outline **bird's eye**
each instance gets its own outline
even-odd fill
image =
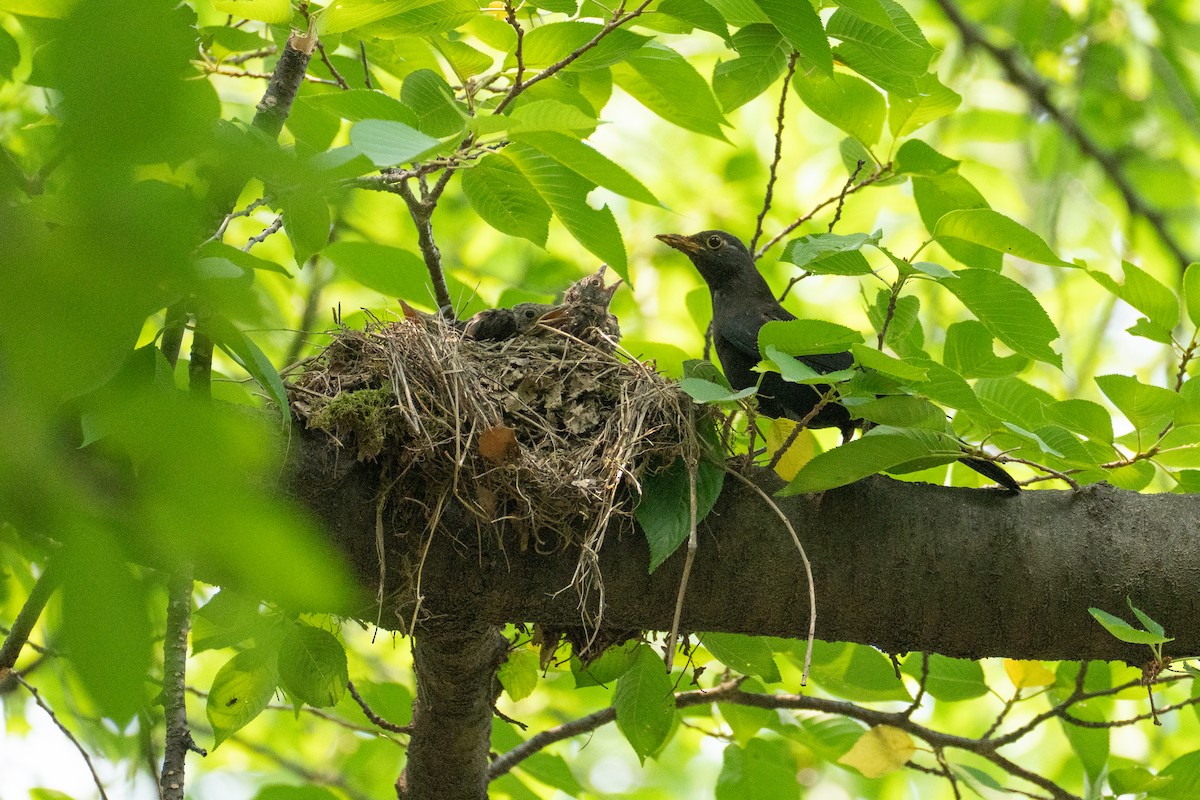
[[[723,245],[723,241],[721,237],[717,235],[713,235],[709,237],[707,243],[709,248],[714,250],[719,248]]]

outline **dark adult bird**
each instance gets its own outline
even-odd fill
[[[480,311],[467,321],[463,334],[465,338],[494,341],[507,339],[530,332],[549,313],[561,307],[550,304],[526,302],[517,304],[512,308],[496,308]]]
[[[751,254],[738,238],[724,231],[708,230],[693,235],[661,234],[657,238],[688,256],[709,287],[713,306],[712,334],[715,348],[727,379],[734,388],[741,389],[759,384],[757,399],[759,411],[768,417],[786,417],[799,421],[811,415],[830,388],[827,384],[812,386],[785,381],[777,372],[759,374],[752,369],[761,361],[758,344],[759,331],[766,322],[794,320],[795,316],[782,307],[757,268]],[[847,440],[863,421],[853,419],[844,406],[830,401],[806,422],[809,428],[838,428]],[[798,356],[800,361],[819,373],[827,373],[851,367],[854,362],[849,351],[829,354]],[[964,456],[958,460],[972,469],[1001,484],[1011,492],[1019,491],[1020,487],[1010,475],[994,462]]]
[[[597,271],[573,283],[565,292],[561,306],[543,318],[543,323],[608,352],[612,352],[620,336],[619,321],[608,309],[615,290],[623,283],[621,279],[606,287],[605,282],[606,265],[602,264]]]

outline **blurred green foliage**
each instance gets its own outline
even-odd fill
[[[1196,8],[1181,0],[1151,3],[971,0],[960,10],[1022,73],[972,51],[937,4],[866,0],[800,5],[764,0],[658,1],[560,70],[510,92],[595,37],[613,14],[592,0],[518,3],[522,51],[502,3],[443,1],[314,5],[269,0],[123,3],[116,0],[0,0],[0,620],[9,625],[50,557],[62,562],[62,586],[34,638],[50,652],[26,652],[18,666],[96,757],[114,795],[153,796],[146,774],[161,752],[162,573],[193,563],[201,585],[189,667],[192,686],[243,703],[191,718],[198,741],[229,743],[191,768],[190,794],[281,799],[388,795],[404,761],[403,735],[381,733],[342,689],[346,673],[374,712],[399,725],[411,719],[412,684],[407,646],[326,617],[297,619],[291,608],[346,608],[354,593],[330,545],[300,511],[273,493],[287,430],[255,407],[282,400],[277,370],[320,347],[334,306],[348,325],[394,314],[397,297],[429,311],[437,305],[405,201],[376,180],[391,167],[459,165],[432,218],[449,292],[460,316],[491,305],[548,299],[604,259],[630,282],[614,301],[628,351],[677,376],[702,350],[710,303],[697,275],[653,234],[723,227],[750,241],[767,183],[782,89],[782,159],[761,237],[763,273],[778,290],[807,269],[786,303],[798,316],[835,322],[892,351],[855,351],[871,370],[846,377],[845,397],[863,400],[863,415],[887,424],[872,444],[808,462],[794,488],[816,488],[937,455],[949,432],[930,433],[929,400],[955,412],[952,432],[1092,481],[1142,490],[1200,491],[1200,383],[1186,378],[1200,316],[1200,271],[1180,255],[1198,252]],[[493,784],[494,796],[795,797],[818,785],[861,798],[952,796],[942,778],[903,770],[872,781],[839,762],[865,729],[847,718],[655,702],[668,682],[684,690],[695,666],[753,673],[744,690],[796,688],[804,655],[797,643],[722,635],[692,651],[689,669],[664,676],[649,646],[618,651],[584,671],[576,660],[539,673],[525,636],[502,676],[504,712],[538,730],[616,702],[617,724],[535,755]],[[1165,716],[1163,728],[1045,728],[1020,763],[1075,792],[1193,796],[1197,719],[1190,711]],[[931,657],[925,720],[940,729],[978,737],[1014,696],[1011,669]],[[811,676],[820,694],[864,703],[906,703],[924,667],[917,653],[896,669],[870,647],[820,643]],[[322,41],[277,142],[249,124],[289,30],[313,27]],[[33,747],[58,733],[30,729],[38,710],[9,682],[1,695],[8,741]],[[191,328],[215,339],[213,403],[187,393]],[[1047,693],[1024,690],[1013,714],[1031,716],[1072,691],[1078,665],[1062,664]],[[1144,689],[1090,702],[1077,716],[1091,720],[1141,713]],[[953,766],[960,782],[987,794],[1000,778],[991,765],[968,755]],[[93,790],[44,773],[34,759],[12,791],[43,781],[85,798]],[[1097,692],[1132,679],[1125,667],[1091,664],[1087,688]],[[774,343],[774,367],[785,370],[813,342],[798,333]],[[179,363],[160,349],[165,328],[188,319]],[[506,751],[530,735],[497,718],[492,747]],[[912,477],[974,485],[979,477],[942,465]],[[711,374],[691,379],[711,398],[728,396]],[[1061,120],[1030,103],[1045,84]],[[342,726],[278,701],[323,706]],[[836,201],[851,176],[871,184]],[[900,401],[866,407],[881,392]],[[834,444],[822,433],[808,452]],[[1172,687],[1160,706],[1186,696]]]

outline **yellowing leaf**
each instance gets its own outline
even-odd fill
[[[816,455],[816,441],[811,432],[807,430],[798,435],[776,465],[775,470],[782,479],[790,482],[802,467]],[[773,419],[766,433],[768,452],[773,456],[787,439],[795,427],[795,422],[785,418]]]
[[[1056,676],[1040,662],[1009,659],[1004,659],[1004,668],[1014,686],[1018,689],[1054,685]]]
[[[912,739],[908,733],[900,729],[886,725],[880,725],[872,728],[862,735],[850,750],[838,760],[838,763],[853,767],[869,778],[877,778],[903,767],[911,757],[916,749]]]

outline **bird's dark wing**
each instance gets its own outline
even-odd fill
[[[754,357],[757,363],[759,351],[758,334],[763,325],[771,321],[787,321],[796,319],[793,315],[781,306],[761,306],[755,309],[737,308],[734,313],[717,313],[714,317],[714,335],[724,340],[748,357]]]

